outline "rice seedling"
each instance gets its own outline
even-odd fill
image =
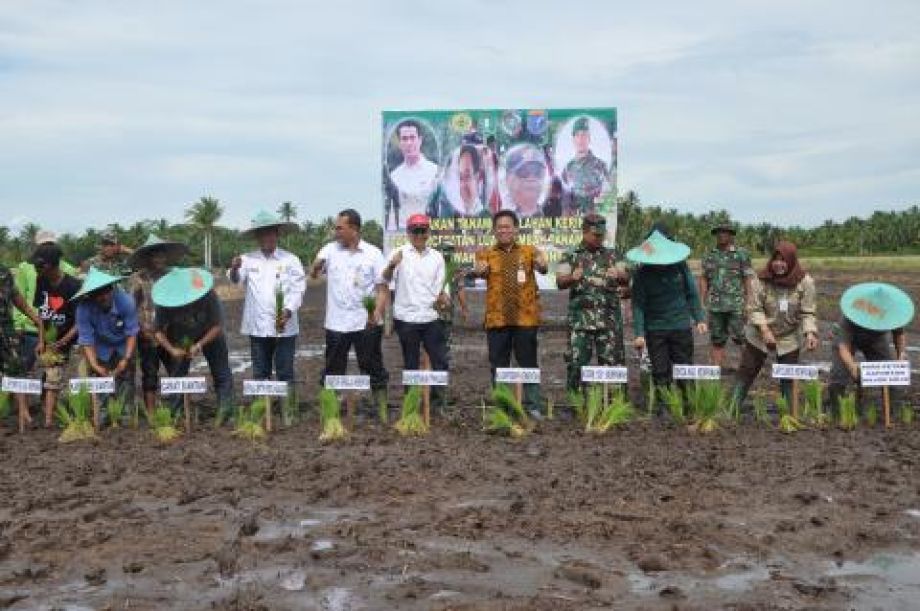
[[[491,408],[487,417],[486,431],[507,434],[514,438],[524,437],[528,432],[530,424],[523,406],[517,399],[510,387],[504,384],[497,384],[492,393],[492,399],[494,404]]]
[[[584,422],[586,418],[585,407],[585,396],[583,392],[579,390],[571,390],[567,392],[567,400],[578,420]]]
[[[57,404],[56,416],[63,429],[58,441],[64,443],[96,438],[92,417],[93,412],[91,395],[84,385],[77,393],[69,393]]]
[[[728,403],[726,394],[720,382],[716,381],[696,381],[690,392],[690,413],[694,429],[699,432],[704,433],[712,432],[718,428],[718,419],[726,413]]]
[[[0,420],[6,420],[9,416],[11,412],[11,398],[9,393],[5,392],[0,392]]]
[[[546,408],[547,420],[554,420],[554,400],[551,396],[546,398]]]
[[[610,403],[602,407],[586,424],[586,432],[597,433],[606,433],[610,428],[628,423],[634,416],[634,411],[625,394],[621,389],[617,389],[613,394]]]
[[[299,412],[296,392],[294,388],[290,388],[288,396],[283,398],[281,402],[281,413],[283,426],[288,427],[292,426],[298,420]]]
[[[910,425],[914,422],[915,416],[914,408],[910,404],[905,403],[900,406],[899,413],[899,417],[901,422],[905,425]]]
[[[52,347],[57,340],[58,336],[58,331],[56,326],[52,325],[46,325],[44,332],[45,349],[38,357],[38,362],[41,367],[46,368],[55,367],[63,364],[64,360],[63,355]]]
[[[804,401],[802,407],[802,420],[807,423],[816,426],[823,427],[830,423],[830,418],[823,408],[823,386],[820,380],[808,380],[803,385],[803,395]]]
[[[268,404],[265,398],[260,397],[255,400],[248,406],[240,406],[237,412],[236,426],[233,432],[234,435],[252,441],[263,440],[266,436],[266,432],[264,426],[264,421]]]
[[[189,359],[191,358],[189,353],[191,348],[194,344],[193,340],[187,336],[183,336],[179,341],[179,346],[184,353],[184,358]]]
[[[405,394],[403,400],[400,418],[395,424],[396,429],[402,436],[421,436],[425,435],[429,432],[429,428],[422,417],[421,412],[421,401],[422,397],[421,388],[417,386],[412,386]]]
[[[765,395],[756,395],[753,400],[753,413],[755,421],[762,424],[770,424],[770,418],[767,409],[767,403]]]
[[[283,332],[284,326],[283,314],[284,308],[284,291],[279,281],[275,288],[275,314],[276,334]]]
[[[174,441],[180,437],[180,433],[176,425],[178,421],[179,415],[173,416],[172,410],[164,404],[160,404],[154,410],[152,416],[148,416],[148,424],[155,439],[161,443],[169,443]],[[146,415],[146,411],[142,412]]]
[[[789,407],[787,398],[781,394],[777,396],[776,402],[777,410],[779,414],[779,429],[784,433],[791,433],[804,428],[803,424],[789,413]]]
[[[673,421],[679,424],[686,423],[684,397],[682,391],[678,386],[674,385],[667,387],[663,386],[657,389],[652,383],[652,397],[659,392],[667,407],[669,413]]]
[[[369,321],[373,316],[376,309],[376,297],[373,295],[365,295],[362,299],[362,304],[367,312],[368,317]]]
[[[856,398],[854,393],[839,397],[838,408],[838,426],[845,430],[854,430],[858,424],[858,416],[856,406]]]
[[[342,423],[340,415],[340,407],[339,398],[333,389],[322,388],[318,395],[318,401],[320,409],[321,431],[319,439],[322,442],[329,442],[343,439],[347,437],[347,432]]]
[[[119,428],[123,419],[126,407],[126,401],[124,393],[109,399],[106,408],[110,426],[112,428]]]
[[[879,414],[878,407],[875,405],[869,405],[865,410],[865,418],[866,424],[870,427],[874,427],[878,424]]]

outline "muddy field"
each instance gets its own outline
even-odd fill
[[[0,437],[0,609],[237,609],[578,610],[620,608],[667,609],[917,609],[920,590],[920,425],[882,429],[805,431],[788,436],[750,423],[702,437],[662,420],[637,422],[605,436],[585,436],[561,407],[527,439],[515,441],[484,435],[479,424],[488,371],[482,331],[476,328],[482,302],[474,297],[473,321],[457,330],[452,395],[461,417],[438,422],[427,439],[402,439],[364,412],[350,440],[335,446],[320,446],[314,404],[322,352],[322,287],[310,289],[297,356],[305,420],[257,446],[232,437],[229,430],[204,427],[167,448],[155,445],[145,431],[109,431],[94,445],[59,445],[55,432],[37,429],[20,436],[6,427]],[[540,340],[546,396],[563,403],[564,296],[549,294],[543,299],[548,321]],[[825,319],[846,283],[867,279],[825,272],[817,278]],[[394,414],[398,400],[399,350],[395,337],[385,340]],[[234,335],[232,356],[238,385],[248,372],[247,343]],[[905,273],[888,278],[920,296],[918,274]],[[232,329],[238,325],[240,302],[228,298],[226,310]],[[827,343],[809,361],[829,362]],[[706,362],[706,345],[701,341],[696,360]],[[920,343],[916,321],[910,344]],[[911,351],[916,376],[920,355]]]

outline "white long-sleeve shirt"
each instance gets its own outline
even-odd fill
[[[398,249],[402,254],[402,260],[394,271],[395,285],[395,297],[393,313],[394,318],[403,322],[418,323],[428,323],[436,320],[440,317],[433,305],[444,286],[445,264],[442,254],[429,246],[420,252],[410,244],[405,244]]]
[[[365,296],[374,296],[377,284],[385,284],[382,274],[385,262],[382,252],[375,246],[360,239],[356,248],[351,250],[342,246],[337,242],[330,242],[323,246],[315,258],[324,261],[327,278],[327,295],[325,328],[333,332],[346,333],[363,330],[367,326],[368,315],[362,301]]]
[[[305,273],[298,256],[277,247],[272,254],[267,256],[260,250],[255,251],[242,255],[242,264],[238,271],[237,284],[243,284],[246,289],[241,328],[241,334],[259,337],[292,336],[299,333],[298,314],[306,289]],[[276,333],[276,291],[279,287],[283,293],[283,308],[293,313],[280,334]],[[232,271],[228,271],[227,276],[234,283]]]

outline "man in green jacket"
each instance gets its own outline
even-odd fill
[[[38,330],[29,317],[19,310],[15,310],[13,314],[14,329],[19,339],[23,371],[27,372],[32,370],[35,364],[36,356],[35,348],[38,342]],[[27,304],[33,304],[36,291],[38,273],[30,259],[22,262],[12,270],[14,280],[17,289]],[[45,244],[57,244],[57,236],[51,231],[43,230],[36,233],[35,240],[35,247]],[[59,265],[61,272],[75,277],[79,274],[74,266],[62,259]]]

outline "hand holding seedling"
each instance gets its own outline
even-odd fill
[[[807,333],[805,345],[807,350],[812,351],[816,350],[819,345],[819,341],[817,335],[813,333]]]

